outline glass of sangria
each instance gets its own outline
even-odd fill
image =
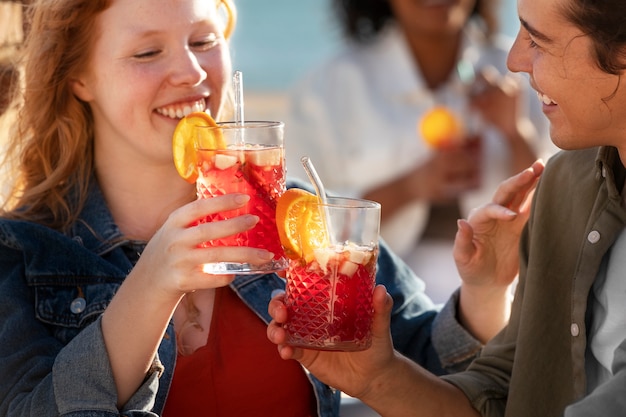
[[[314,195],[298,190],[288,190],[280,205],[288,205],[290,213],[278,217],[287,219],[287,225],[280,229],[282,242],[287,242],[286,254],[290,258],[286,276],[287,280],[285,301],[289,317],[284,326],[288,336],[287,343],[291,345],[321,350],[355,351],[367,349],[371,344],[371,328],[373,317],[372,299],[377,265],[380,216],[380,204],[369,200],[330,197],[324,203]],[[288,194],[294,194],[291,203],[285,201],[291,199]]]
[[[204,272],[214,274],[224,274],[228,273],[245,274],[264,273],[286,269],[287,261],[279,240],[275,218],[277,198],[285,191],[285,169],[283,139],[284,131],[284,123],[274,121],[247,121],[245,122],[224,122],[194,126],[193,133],[196,152],[197,192],[198,198],[210,198],[231,193],[243,193],[250,196],[250,200],[246,206],[240,209],[212,214],[198,221],[198,223],[224,220],[244,214],[253,214],[259,216],[260,220],[251,230],[224,238],[205,242],[202,246],[246,246],[267,249],[276,255],[269,263],[258,265],[242,263],[220,262],[205,264],[203,268]]]

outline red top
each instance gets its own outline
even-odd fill
[[[214,417],[253,416],[270,415],[274,417],[311,417],[317,415],[315,396],[312,386],[299,363],[293,360],[285,361],[279,357],[276,346],[267,339],[266,326],[238,297],[230,288],[221,288],[216,291],[212,321],[207,344],[190,355],[184,356],[178,355],[173,379],[163,414],[164,417],[209,416]]]

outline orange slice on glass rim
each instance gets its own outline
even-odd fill
[[[463,132],[463,126],[457,117],[448,109],[442,106],[437,106],[426,113],[419,123],[419,130],[424,140],[428,145],[438,149],[442,149],[458,143],[462,140]]]
[[[215,127],[218,125],[209,114],[204,112],[193,112],[181,119],[175,129],[172,142],[173,148],[173,157],[175,166],[180,176],[188,182],[193,183],[198,179],[198,156],[196,143],[201,142],[205,148],[212,149],[224,149],[226,145],[223,137],[219,129],[196,129],[196,127]]]
[[[316,249],[327,247],[329,241],[325,222],[317,196],[301,189],[291,188],[284,193],[277,199],[276,220],[279,237],[286,254],[290,259],[303,259],[308,263],[314,259],[314,253]]]

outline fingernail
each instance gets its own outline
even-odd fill
[[[240,205],[244,205],[245,204],[250,200],[250,196],[249,196],[245,194],[240,194],[235,197],[235,202]]]
[[[285,292],[285,291],[281,289],[276,289],[271,292],[271,296],[272,300],[275,296],[286,293]]]
[[[274,258],[274,253],[273,253],[263,249],[258,251],[258,255],[260,258],[270,260]]]

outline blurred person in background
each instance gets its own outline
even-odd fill
[[[451,255],[457,219],[467,215],[469,210],[488,200],[501,181],[529,165],[539,157],[547,158],[554,149],[547,132],[547,124],[534,97],[521,87],[518,79],[507,73],[505,61],[510,40],[498,35],[496,17],[497,0],[459,0],[447,2],[419,2],[411,0],[333,0],[333,6],[347,40],[345,50],[301,79],[292,90],[286,127],[290,140],[286,147],[288,174],[295,176],[305,175],[298,160],[304,155],[310,156],[328,189],[337,193],[371,199],[382,203],[381,236],[427,284],[426,291],[436,302],[444,302],[460,282]],[[466,144],[436,150],[425,144],[418,127],[422,116],[436,106],[443,106],[455,112],[465,126]]]

